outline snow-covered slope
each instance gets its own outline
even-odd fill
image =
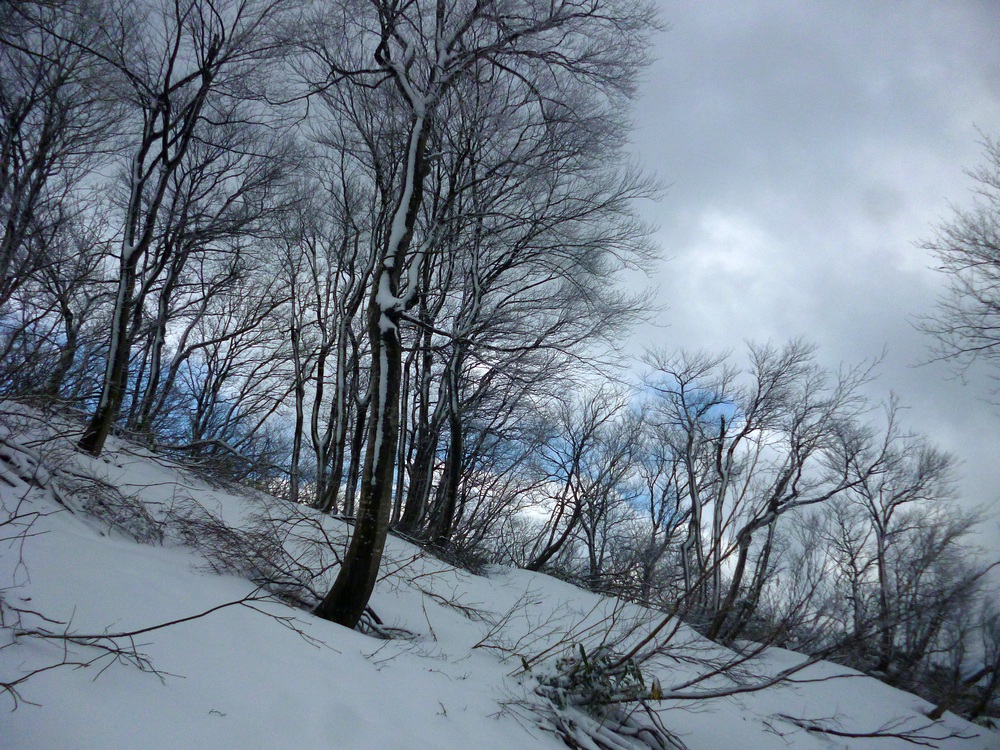
[[[410,543],[391,538],[372,607],[396,638],[388,640],[350,631],[263,596],[249,580],[206,569],[206,558],[161,521],[196,502],[231,525],[246,523],[265,506],[273,519],[277,505],[262,498],[240,497],[116,442],[102,460],[78,455],[59,439],[39,443],[42,428],[29,413],[18,427],[4,426],[0,446],[0,523],[0,584],[4,599],[0,681],[7,684],[42,669],[1,696],[0,747],[51,750],[55,748],[539,748],[565,748],[564,742],[538,724],[536,680],[559,654],[583,642],[590,650],[607,637],[608,623],[646,633],[658,614],[590,594],[544,575],[500,568],[481,578],[426,556]],[[927,702],[834,665],[819,663],[796,675],[797,683],[713,701],[658,701],[658,720],[691,750],[726,748],[914,748],[900,738],[861,738],[809,731],[793,721],[800,718],[849,735],[879,730],[900,732],[927,725]],[[1000,748],[1000,736],[946,714],[946,721],[918,731],[921,736],[964,734],[930,745],[971,750]],[[148,508],[148,523],[119,519],[122,525],[151,540],[141,544],[117,527],[98,479]],[[208,612],[204,616],[123,638],[81,642],[15,634],[15,630],[96,636],[137,631]],[[665,690],[689,680],[697,668],[665,659],[657,675]],[[775,649],[753,670],[759,675],[785,668],[803,657]],[[674,638],[701,658],[723,652],[682,628]],[[133,648],[144,659],[145,671],[100,647]],[[325,518],[322,527],[338,547],[349,531],[341,524]],[[102,521],[80,510],[86,505],[101,512]],[[305,542],[291,545],[304,555]]]

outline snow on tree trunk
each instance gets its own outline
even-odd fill
[[[316,615],[353,628],[363,613],[374,587],[389,525],[399,429],[399,404],[402,370],[402,349],[399,331],[399,321],[408,295],[415,291],[411,283],[402,298],[396,296],[401,271],[422,199],[424,151],[427,137],[425,116],[418,111],[411,126],[402,191],[393,219],[381,267],[369,302],[368,331],[371,347],[372,414],[369,423],[368,445],[364,464],[354,532],[338,576],[330,590],[315,610]],[[418,278],[420,257],[411,260],[410,280]]]

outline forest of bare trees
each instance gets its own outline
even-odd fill
[[[353,523],[352,542],[315,614],[353,628],[369,603],[387,533],[398,533],[466,566],[501,563],[552,573],[582,586],[674,612],[714,640],[771,643],[828,655],[974,717],[995,713],[1000,664],[1000,617],[986,562],[971,544],[981,517],[957,501],[957,460],[903,424],[899,404],[872,400],[877,362],[828,370],[807,341],[750,345],[741,353],[672,351],[667,330],[641,363],[625,361],[622,345],[632,325],[658,312],[624,281],[658,260],[635,205],[660,191],[626,156],[629,105],[657,16],[642,0],[302,0],[96,0],[67,4],[27,1],[0,5],[0,389],[5,397],[60,405],[80,418],[79,449],[98,456],[114,433]]]

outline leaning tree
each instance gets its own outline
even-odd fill
[[[402,326],[423,295],[431,292],[422,282],[437,253],[436,232],[422,229],[428,178],[437,160],[448,158],[441,135],[455,101],[474,92],[479,82],[501,79],[507,87],[537,92],[532,104],[554,123],[569,117],[584,118],[609,100],[619,103],[632,92],[645,49],[643,35],[652,23],[652,12],[646,3],[634,0],[479,1],[422,3],[390,1],[367,3],[348,1],[328,7],[323,36],[307,44],[324,76],[320,88],[344,85],[388,90],[402,121],[396,167],[390,174],[393,201],[369,287],[367,316],[372,392],[367,444],[354,534],[335,584],[316,610],[319,615],[348,626],[356,625],[373,589],[389,523],[397,462],[403,363]]]

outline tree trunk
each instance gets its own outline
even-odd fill
[[[364,444],[366,428],[366,414],[370,397],[357,400],[355,426],[351,448],[351,459],[348,470],[347,482],[343,512],[347,517],[353,517],[355,513],[355,504],[362,464],[361,457]]]
[[[117,296],[111,323],[112,334],[100,401],[79,442],[79,448],[95,456],[100,455],[123,401],[127,385],[128,365],[130,349],[128,334],[136,276],[136,265],[140,254],[130,245],[126,245],[122,250],[121,267]]]
[[[392,490],[399,423],[399,393],[401,384],[402,354],[396,321],[372,298],[369,319],[369,333],[372,344],[372,374],[373,382],[372,417],[369,421],[368,443],[362,475],[358,509],[352,538],[336,581],[315,611],[315,615],[348,627],[354,627],[363,613],[374,588],[387,534],[392,504]],[[391,269],[383,269],[382,274],[389,274]]]
[[[729,627],[724,631],[724,638],[731,641],[739,637],[746,627],[751,616],[756,612],[767,578],[768,567],[770,563],[770,557],[773,547],[777,518],[776,516],[769,525],[767,535],[762,548],[750,586],[749,592],[739,608],[735,618]]]
[[[303,371],[299,347],[300,339],[300,330],[295,320],[294,297],[293,300],[293,320],[290,327],[290,339],[291,343],[294,369],[294,381],[293,385],[294,401],[294,423],[293,440],[289,478],[289,498],[292,503],[299,503],[300,474],[299,470],[303,439],[303,432],[305,420],[304,410],[305,388],[305,375]]]
[[[60,347],[58,360],[56,366],[47,380],[42,393],[49,398],[58,399],[63,383],[71,369],[78,349],[78,335],[79,325],[76,321],[74,313],[66,302],[60,299],[60,309],[64,321],[65,343]]]
[[[432,482],[434,463],[437,452],[439,430],[433,422],[421,428],[417,440],[417,450],[412,464],[406,498],[399,523],[398,528],[405,533],[412,533],[418,530],[425,515]]]
[[[745,572],[746,564],[752,539],[752,533],[740,533],[738,540],[738,553],[737,560],[728,592],[725,601],[715,614],[708,633],[708,638],[712,639],[717,638],[736,600]]]
[[[879,610],[879,657],[874,669],[878,671],[887,672],[892,662],[893,649],[895,636],[895,629],[892,625],[888,591],[888,565],[886,557],[885,540],[885,530],[876,528],[877,561],[877,574],[879,590],[878,602]]]
[[[400,317],[408,300],[397,297],[399,280],[421,204],[425,172],[424,155],[428,133],[425,115],[418,113],[411,124],[402,189],[394,214],[384,256],[369,298],[368,334],[371,345],[371,417],[355,527],[348,550],[334,584],[315,610],[316,615],[351,628],[356,626],[366,607],[376,581],[392,509],[393,483],[399,427],[399,405],[402,375],[402,347],[399,328]],[[421,258],[413,258],[414,280],[419,278]],[[408,287],[404,296],[415,294],[415,289]]]
[[[453,406],[449,414],[450,431],[449,448],[447,457],[444,484],[438,516],[432,534],[432,541],[437,544],[443,544],[449,540],[453,529],[458,501],[463,455],[463,442],[461,418]]]
[[[322,510],[327,513],[336,513],[338,500],[343,482],[343,475],[345,459],[348,423],[347,414],[347,371],[348,365],[346,327],[350,324],[345,317],[340,323],[338,330],[334,401],[331,408],[331,417],[333,430],[331,447],[332,455],[330,460],[329,479],[326,491],[326,497],[322,499]]]
[[[165,347],[171,299],[186,257],[183,253],[169,264],[164,282],[157,303],[157,316],[154,323],[149,352],[149,370],[146,384],[139,403],[132,427],[138,432],[143,433],[150,430],[154,416],[154,406],[157,401],[157,393],[161,385],[163,351]],[[167,389],[173,383],[166,383],[162,391],[162,400],[166,399],[168,393]]]

